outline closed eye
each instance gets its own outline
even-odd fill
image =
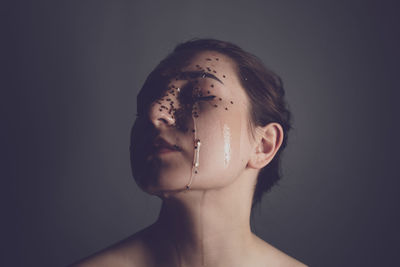
[[[209,95],[211,96],[206,96],[196,97],[196,100],[203,101],[208,101],[212,100],[217,96]]]

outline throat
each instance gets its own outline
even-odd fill
[[[157,240],[163,240],[163,245],[169,247],[168,251],[174,252],[175,263],[186,263],[181,266],[208,266],[212,263],[214,264],[223,258],[234,258],[242,253],[246,247],[252,235],[249,223],[249,218],[242,220],[247,217],[237,214],[236,219],[234,212],[238,212],[238,209],[235,210],[222,212],[211,202],[212,198],[207,195],[211,193],[207,191],[191,191],[190,194],[197,194],[197,201],[181,201],[178,199],[164,199],[158,220],[153,226],[155,230]]]

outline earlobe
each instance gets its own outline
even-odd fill
[[[270,162],[271,162],[275,155],[278,151],[282,143],[284,134],[281,124],[275,123],[270,123],[264,127],[260,127],[256,129],[256,135],[255,146],[252,154],[247,166],[256,169],[260,169],[266,166]]]

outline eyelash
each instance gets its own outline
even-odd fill
[[[217,96],[211,95],[207,96],[197,97],[195,97],[195,100],[202,101],[208,101],[212,100]]]

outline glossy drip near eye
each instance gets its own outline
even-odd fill
[[[185,188],[189,190],[195,176],[198,172],[198,169],[200,161],[200,151],[201,143],[200,139],[197,138],[197,134],[196,117],[198,117],[197,112],[192,112],[192,117],[194,129],[193,131],[194,149],[193,161],[192,166],[190,178],[188,183]],[[196,102],[192,108],[197,110],[198,107]]]
[[[199,167],[199,155],[201,143],[199,139],[197,139],[195,143],[195,147],[194,162],[194,167],[197,168]],[[197,173],[196,170],[195,173]]]

